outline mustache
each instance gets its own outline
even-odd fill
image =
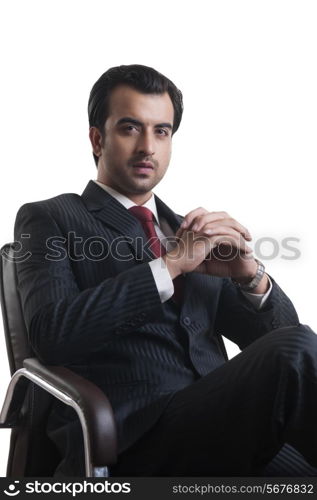
[[[128,165],[131,166],[137,163],[142,162],[150,162],[153,166],[155,168],[159,167],[158,166],[158,161],[151,156],[149,155],[143,155],[141,156],[139,155],[132,158],[128,161]]]

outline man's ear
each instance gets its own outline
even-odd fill
[[[101,156],[101,152],[103,140],[102,136],[98,128],[96,127],[91,127],[89,131],[89,136],[92,146],[93,152],[97,157]]]

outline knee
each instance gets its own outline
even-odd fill
[[[264,343],[264,351],[268,358],[276,356],[286,361],[299,360],[299,358],[312,359],[317,365],[317,336],[309,326],[301,324],[289,327],[284,327],[274,330],[265,336],[263,337]]]

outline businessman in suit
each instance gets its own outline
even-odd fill
[[[18,212],[15,228],[15,240],[19,242],[18,282],[31,345],[42,361],[49,364],[63,364],[97,384],[108,396],[113,406],[118,432],[119,460],[110,472],[114,475],[315,475],[317,465],[316,336],[309,327],[300,324],[292,303],[274,280],[265,273],[264,266],[254,258],[248,243],[251,237],[246,227],[225,212],[213,212],[201,207],[193,209],[184,217],[179,216],[152,192],[167,170],[171,154],[172,137],[180,125],[182,113],[182,95],[172,82],[152,68],[137,65],[110,68],[93,86],[89,101],[90,138],[97,170],[97,180],[89,182],[82,195],[64,194],[48,200],[25,204]],[[63,458],[56,474],[74,475],[83,473],[78,425],[69,408],[56,403],[51,413],[48,430]],[[221,335],[238,344],[243,352],[228,361]]]

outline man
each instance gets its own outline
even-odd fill
[[[183,219],[151,192],[165,174],[171,157],[172,136],[179,126],[182,114],[182,95],[173,83],[154,69],[138,65],[113,67],[102,75],[91,91],[89,103],[90,138],[97,169],[97,181],[90,181],[82,195],[64,194],[48,200],[24,205],[16,216],[15,237],[28,257],[18,264],[18,278],[26,321],[33,349],[44,363],[66,365],[94,382],[106,392],[113,406],[118,430],[119,460],[110,472],[114,475],[237,475],[276,474],[313,475],[317,466],[316,399],[316,363],[317,337],[309,328],[300,324],[294,307],[275,281],[267,276],[261,263],[255,260],[248,243],[252,237],[245,227],[225,212],[211,212],[201,207],[190,211]],[[65,457],[56,474],[73,475],[83,473],[78,426],[67,407],[57,404],[52,412],[48,432]],[[243,352],[228,362],[221,334],[238,344]]]

